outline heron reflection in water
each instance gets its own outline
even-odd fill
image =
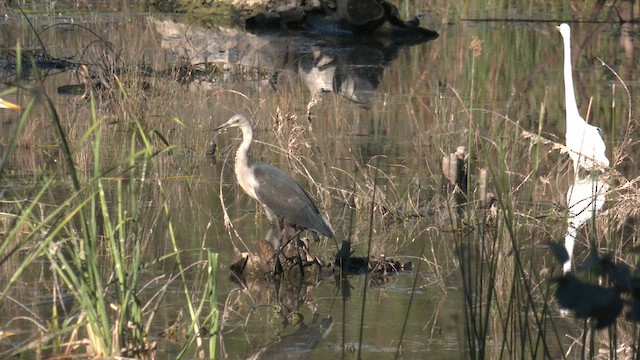
[[[253,139],[253,130],[250,122],[244,115],[236,114],[225,123],[213,131],[217,131],[228,128],[237,127],[242,131],[243,139],[236,152],[234,169],[237,182],[248,195],[263,205],[270,221],[277,221],[280,231],[279,240],[280,244],[276,258],[276,273],[281,266],[279,258],[279,254],[287,243],[283,244],[283,240],[291,241],[297,237],[302,230],[306,229],[330,238],[335,238],[329,222],[320,213],[313,201],[303,188],[288,175],[274,166],[260,161],[249,166],[248,152]],[[293,236],[287,236],[287,227],[297,230]],[[302,263],[298,251],[298,259],[301,270]],[[298,248],[298,239],[294,243]]]

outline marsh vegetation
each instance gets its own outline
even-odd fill
[[[273,34],[261,36],[185,17],[79,4],[74,10],[31,7],[26,16],[9,7],[0,37],[2,97],[25,108],[0,111],[0,303],[0,351],[3,356],[121,356],[143,358],[267,357],[289,352],[304,358],[373,358],[382,353],[399,358],[624,358],[637,357],[637,264],[639,189],[636,83],[639,72],[632,41],[638,25],[617,22],[628,2],[599,7],[578,2],[531,1],[516,7],[498,0],[476,5],[419,1],[399,7],[403,16],[430,10],[427,25],[440,33],[438,40],[395,47],[384,41],[342,41]],[[310,242],[310,252],[328,266],[304,279],[284,279],[276,286],[259,273],[230,279],[229,268],[238,257],[268,252],[269,225],[263,210],[236,185],[232,168],[237,134],[211,131],[237,112],[253,121],[256,140],[249,155],[279,167],[300,183],[330,220],[338,242],[349,239],[357,257],[393,258],[413,265],[410,271],[343,276],[330,266],[338,250],[332,241]],[[558,144],[564,144],[564,98],[561,37],[546,19],[583,20],[572,24],[574,81],[579,109],[587,121],[602,127],[610,165],[603,180],[607,185],[605,209],[577,231],[572,275],[563,278],[563,241],[567,231],[566,191],[577,187],[570,158]],[[462,197],[455,186],[443,186],[443,175],[457,160],[460,145],[466,148]],[[536,14],[516,22],[513,14]],[[575,312],[562,316],[560,305]]]

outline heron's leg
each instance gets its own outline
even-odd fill
[[[563,265],[563,273],[566,274],[571,271],[574,245],[577,234],[577,230],[572,223],[569,223],[568,230],[567,234],[565,236],[564,243],[566,250],[568,254],[568,259]]]
[[[287,241],[283,244],[281,244],[281,251],[287,247],[293,240],[295,240],[294,247],[297,251],[299,249],[298,245],[299,237],[302,231],[303,230],[297,229],[295,233],[291,236],[286,236],[286,232],[281,233],[283,234],[282,238],[286,237]]]
[[[274,275],[276,276],[281,274],[284,272],[282,264],[280,260],[280,256],[279,251],[275,253],[276,259],[274,267]]]
[[[290,257],[284,256],[288,259],[295,258],[298,263],[302,277],[304,274],[302,259],[300,254],[299,243],[299,237],[302,230],[289,226],[285,226],[282,232],[282,239],[286,238],[286,242],[283,244],[281,244],[280,253],[284,252],[291,242],[294,241],[294,245],[295,253]],[[293,230],[296,231],[292,234],[286,230]]]
[[[264,208],[270,223],[272,227],[269,231],[277,229],[278,231],[277,242],[278,242],[276,251],[274,253],[273,257],[275,258],[274,263],[274,275],[278,275],[284,272],[280,256],[283,255],[286,259],[286,255],[283,252],[284,247],[290,242],[288,241],[283,245],[284,240],[287,236],[287,231],[286,220],[278,216],[265,206]]]
[[[275,230],[282,231],[284,219],[279,216],[265,206],[263,206],[271,230]]]
[[[301,277],[304,277],[304,271],[301,254],[300,253],[300,244],[299,235],[301,232],[301,230],[298,230],[295,236],[295,240],[294,241],[296,252],[296,256]]]
[[[280,233],[278,237],[278,245],[277,249],[274,254],[275,259],[274,266],[274,275],[278,275],[282,273],[283,273],[283,269],[282,264],[280,258],[281,253],[282,255],[283,243],[283,238],[285,235],[285,230],[283,229]]]
[[[290,244],[292,240],[295,240],[296,257],[299,261],[300,267],[302,264],[301,257],[299,251],[298,243],[299,235],[303,231],[287,225],[285,220],[281,224],[281,229],[280,234],[278,238],[278,247],[274,255],[275,259],[275,265],[274,274],[277,275],[283,273],[283,267],[281,262],[280,255],[284,255],[285,259],[290,259],[285,252],[286,247]],[[290,232],[287,230],[294,230],[295,232],[289,237]]]

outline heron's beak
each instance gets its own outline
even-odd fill
[[[229,121],[226,122],[213,130],[215,132],[226,129],[227,128],[231,125]]]
[[[0,108],[4,108],[11,109],[20,110],[24,109],[22,107],[18,105],[7,101],[0,98]]]
[[[559,31],[560,31],[560,26],[555,26],[556,30]]]

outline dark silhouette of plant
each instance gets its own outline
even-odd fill
[[[573,273],[568,273],[552,279],[558,285],[555,295],[560,307],[572,311],[579,318],[588,318],[594,321],[596,329],[601,329],[612,325],[620,315],[626,305],[625,319],[636,322],[640,320],[640,266],[634,269],[623,263],[615,263],[610,254],[599,255],[596,245],[592,243],[590,253],[586,260],[580,267],[580,272],[585,272],[589,274],[589,278],[598,279],[598,284],[589,283],[580,279]],[[564,247],[558,243],[553,243],[549,247],[557,260],[562,264],[569,257]]]

